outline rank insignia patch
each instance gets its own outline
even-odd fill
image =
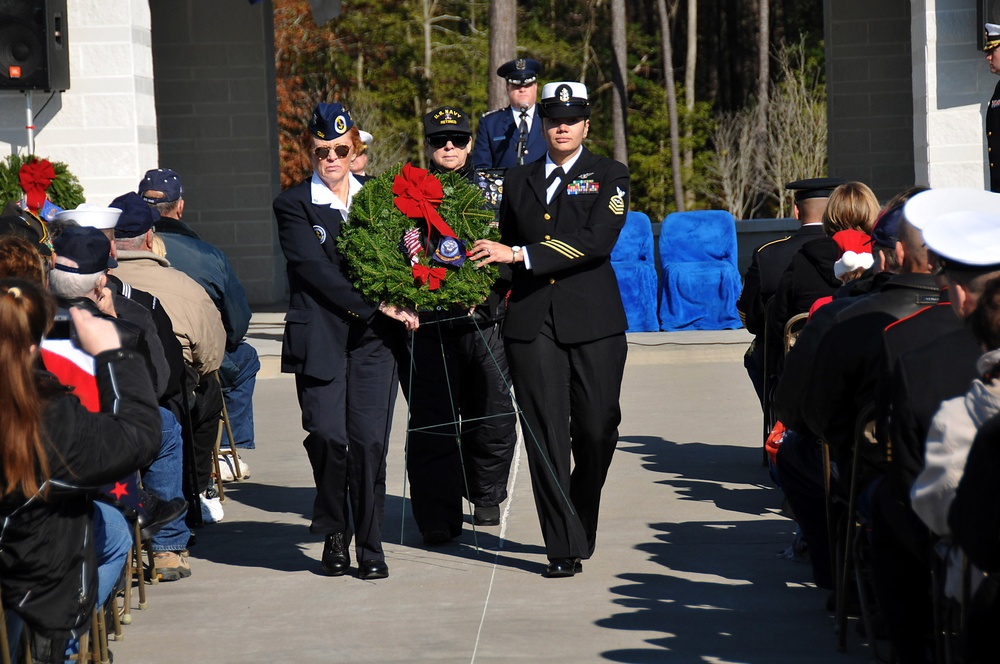
[[[625,211],[625,206],[624,197],[626,192],[619,187],[616,186],[617,194],[610,199],[609,204],[609,208],[615,215],[622,215]]]

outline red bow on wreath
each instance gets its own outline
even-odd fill
[[[446,277],[446,269],[443,267],[432,268],[418,263],[412,267],[412,273],[419,287],[429,282],[429,290],[433,291],[438,289],[443,281]]]
[[[443,189],[440,181],[426,170],[417,168],[408,163],[403,166],[401,173],[395,177],[392,190],[396,207],[410,219],[424,219],[428,226],[428,242],[430,241],[431,229],[437,229],[441,236],[458,237],[435,209],[443,201]]]
[[[46,160],[33,159],[20,167],[18,174],[21,187],[25,192],[27,205],[30,210],[37,213],[44,205],[46,198],[46,190],[57,176],[51,163]]]

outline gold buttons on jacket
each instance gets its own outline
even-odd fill
[[[546,220],[550,220],[551,218],[550,214],[546,213],[545,213],[543,217]]]
[[[549,284],[552,285],[555,283],[555,279],[554,278],[550,278],[549,280]]]
[[[544,238],[545,241],[551,240],[551,236],[549,235],[545,235]]]

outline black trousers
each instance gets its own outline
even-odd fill
[[[551,321],[547,319],[537,337],[528,342],[506,339],[505,344],[515,387],[515,396],[522,413],[522,424],[536,506],[548,558],[590,558],[595,547],[601,493],[617,442],[621,414],[619,398],[627,351],[625,333],[579,344],[564,344],[557,340]]]
[[[381,337],[367,327],[354,338],[353,333],[346,350],[332,349],[328,352],[346,352],[346,361],[342,374],[327,382],[300,373],[295,376],[303,427],[308,434],[304,443],[312,467],[317,493],[314,503],[310,532],[325,535],[340,532],[345,533],[347,541],[356,536],[355,548],[357,561],[384,560],[381,537],[385,500],[386,460],[392,413],[397,391],[396,364],[393,354]]]
[[[214,376],[209,375],[200,378],[194,388],[183,391],[167,401],[165,405],[175,416],[181,424],[185,442],[183,485],[184,494],[190,500],[197,500],[197,495],[206,490],[210,483],[211,479],[214,446],[218,436],[223,400],[221,386]],[[185,393],[190,393],[187,402],[190,420],[185,417],[185,407],[181,400],[185,398]],[[196,379],[191,377],[194,372],[188,372],[188,378],[192,384]]]
[[[401,371],[403,382],[409,380],[410,430],[407,453],[407,467],[410,483],[411,508],[421,532],[446,526],[455,537],[461,532],[463,520],[463,496],[478,506],[496,506],[507,498],[507,481],[516,441],[516,419],[509,389],[510,375],[501,337],[495,324],[479,329],[469,321],[423,324],[413,337],[411,371]]]

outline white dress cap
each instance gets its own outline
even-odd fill
[[[102,230],[115,228],[121,210],[117,208],[105,207],[84,203],[73,210],[67,210],[56,213],[55,220],[68,220],[75,221],[80,227],[91,227]]]
[[[965,188],[940,188],[925,191],[917,194],[907,201],[903,210],[905,219],[913,226],[923,231],[933,221],[945,215],[956,212],[973,212],[1000,213],[1000,194],[979,189]]]
[[[928,248],[945,259],[954,261],[972,267],[1000,265],[1000,208],[991,212],[983,211],[962,211],[945,214],[928,223],[923,230],[923,238]]]

